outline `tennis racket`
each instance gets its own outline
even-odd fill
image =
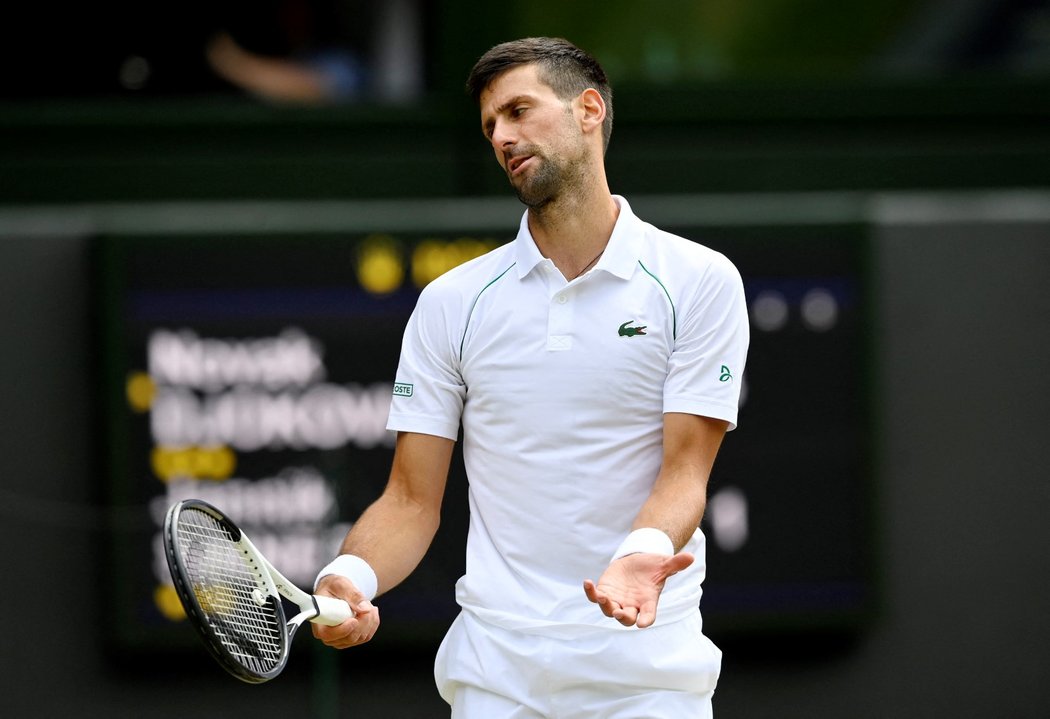
[[[163,538],[167,562],[177,593],[189,619],[200,634],[213,657],[232,675],[247,683],[262,683],[275,677],[284,669],[294,634],[304,620],[334,626],[353,616],[350,606],[342,600],[306,593],[289,581],[264,558],[244,533],[220,510],[200,500],[190,499],[174,503],[167,513]],[[281,596],[298,606],[299,612],[287,622]]]

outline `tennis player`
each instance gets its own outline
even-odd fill
[[[741,277],[724,255],[646,224],[608,185],[603,161],[612,126],[612,94],[604,72],[594,58],[562,39],[530,38],[498,45],[478,59],[467,85],[480,107],[481,130],[526,210],[514,241],[445,274],[424,288],[405,333],[388,426],[398,433],[389,485],[350,530],[338,558],[320,573],[316,591],[348,600],[358,616],[335,628],[313,627],[325,644],[342,648],[368,641],[380,625],[373,598],[400,583],[419,563],[434,537],[453,448],[461,426],[471,509],[465,574],[455,588],[461,611],[439,649],[434,671],[441,696],[451,704],[453,719],[600,718],[709,718],[722,653],[703,635],[699,605],[706,539],[698,527],[705,507],[707,482],[725,432],[735,426],[749,333]]]

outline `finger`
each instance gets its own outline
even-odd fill
[[[636,626],[641,629],[652,626],[656,618],[656,611],[657,605],[655,601],[646,601],[641,607],[636,620]]]
[[[362,602],[354,609],[355,616],[338,625],[331,627],[312,623],[312,629],[314,636],[328,646],[339,649],[343,649],[359,645],[371,640],[380,624],[378,608],[366,600]]]
[[[367,602],[367,597],[347,578],[337,575],[328,575],[322,579],[315,589],[315,594],[330,596],[345,600],[352,608],[363,602]]]
[[[371,640],[378,629],[380,622],[379,612],[378,607],[365,600],[355,608],[357,625],[356,630],[352,635],[352,639],[355,644],[361,644]]]
[[[360,623],[347,623],[346,632],[329,632],[321,634],[318,638],[326,645],[338,649],[344,649],[360,645],[369,641],[374,635],[374,627],[366,626]]]
[[[614,619],[624,626],[634,626],[638,617],[638,610],[634,607],[630,606],[626,606],[620,608],[612,614]]]
[[[596,586],[590,579],[584,581],[583,585],[586,597],[593,603],[600,604],[600,596]]]
[[[585,580],[584,585],[585,593],[589,600],[597,604],[605,616],[612,617],[614,612],[620,605],[612,600],[608,595],[598,589],[596,585],[590,580]]]
[[[680,552],[664,560],[661,568],[664,578],[669,577],[691,566],[695,562],[695,557],[691,553],[685,552]]]
[[[355,619],[351,619],[339,625],[333,626],[327,626],[316,624],[311,624],[313,636],[328,646],[338,647],[349,641],[358,633],[360,623]]]

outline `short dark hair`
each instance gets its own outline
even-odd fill
[[[563,101],[574,98],[587,89],[592,88],[599,92],[606,106],[606,115],[602,130],[604,147],[608,146],[612,130],[613,117],[612,90],[604,70],[595,58],[565,39],[559,38],[533,37],[503,43],[495,46],[481,56],[472,69],[466,83],[467,91],[477,103],[482,93],[499,75],[518,66],[536,64],[539,69],[539,76]]]

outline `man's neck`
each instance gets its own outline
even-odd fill
[[[599,253],[603,252],[613,231],[619,212],[619,208],[604,182],[593,184],[591,192],[566,194],[540,208],[530,208],[528,215],[529,230],[541,254],[551,259],[567,279],[575,277],[590,264],[594,264]]]

